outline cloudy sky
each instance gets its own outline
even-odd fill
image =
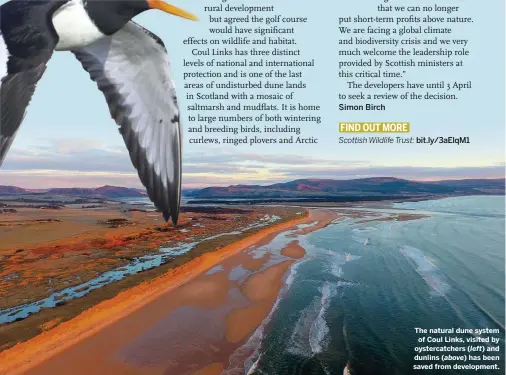
[[[459,101],[418,101],[386,102],[388,110],[384,112],[339,112],[337,94],[350,92],[345,81],[337,78],[337,45],[330,37],[328,44],[322,42],[329,29],[334,28],[335,41],[339,38],[336,14],[350,15],[372,13],[377,4],[376,0],[366,0],[352,4],[316,0],[310,10],[303,3],[275,0],[276,13],[293,16],[307,16],[310,22],[297,28],[297,37],[302,59],[315,58],[317,67],[303,69],[303,78],[309,87],[295,93],[295,102],[321,105],[321,111],[312,114],[322,116],[321,124],[310,123],[290,124],[301,127],[304,136],[316,136],[320,142],[314,145],[223,146],[219,147],[190,145],[187,141],[195,135],[187,131],[189,126],[187,106],[196,102],[185,97],[190,90],[184,87],[183,73],[190,70],[183,67],[183,59],[192,60],[192,47],[182,43],[187,36],[207,37],[210,24],[202,6],[217,3],[212,0],[195,0],[173,3],[201,16],[201,21],[197,23],[178,19],[156,11],[147,12],[135,19],[164,39],[169,51],[174,79],[180,100],[184,132],[183,163],[183,185],[188,188],[215,185],[246,184],[267,184],[299,178],[333,178],[344,179],[374,176],[390,176],[420,180],[504,177],[504,126],[504,49],[504,24],[501,17],[504,12],[491,12],[478,4],[468,4],[462,10],[474,16],[473,26],[459,25],[453,27],[454,36],[469,39],[468,47],[471,53],[460,69],[436,68],[407,71],[402,80],[429,83],[443,80],[466,82],[472,79],[473,89],[458,93]],[[106,184],[141,187],[114,121],[110,118],[104,98],[73,56],[67,52],[59,52],[54,55],[31,103],[28,113],[0,171],[0,184],[36,188],[73,186],[90,187]],[[338,121],[411,121],[412,136],[469,136],[472,143],[464,145],[346,145],[338,143],[339,134],[337,125]],[[502,0],[493,0],[497,7],[504,7]],[[463,5],[460,1],[449,0],[448,4]],[[328,12],[320,12],[318,4],[327,8]],[[238,5],[241,1],[229,0],[231,4]]]

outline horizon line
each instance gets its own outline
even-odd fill
[[[285,182],[278,182],[263,184],[241,184],[219,185],[210,185],[199,188],[182,187],[182,190],[187,189],[202,189],[212,187],[221,187],[244,186],[269,186],[279,184],[287,183],[299,180],[328,181],[348,181],[370,179],[388,179],[386,178],[408,181],[426,183],[446,181],[484,180],[506,180],[506,176],[504,177],[462,178],[446,178],[430,180],[421,180],[402,178],[391,176],[379,176],[375,177],[365,177],[344,179],[322,178],[299,178],[283,181]],[[98,185],[95,187],[84,187],[80,186],[62,187],[57,186],[44,188],[32,188],[15,185],[6,185],[0,184],[1,187],[9,187],[20,188],[26,190],[40,190],[63,189],[94,189],[108,186],[118,188],[125,188],[145,191],[145,187],[135,187],[120,185],[109,185],[111,184]]]

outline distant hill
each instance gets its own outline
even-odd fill
[[[477,180],[468,180],[425,182],[413,181],[389,177],[378,177],[347,180],[317,179],[300,179],[284,183],[273,184],[268,186],[252,185],[234,185],[226,187],[210,187],[190,192],[186,196],[196,198],[310,198],[360,196],[413,196],[446,195],[484,194],[491,193],[504,194],[505,179]]]
[[[19,187],[13,186],[0,185],[0,194],[2,195],[21,194],[25,194],[28,192],[24,189]]]
[[[347,180],[319,179],[300,179],[284,183],[279,183],[266,186],[256,185],[234,185],[226,187],[209,187],[201,189],[184,190],[184,195],[189,198],[210,199],[234,199],[238,198],[247,199],[302,198],[318,198],[351,197],[355,198],[366,197],[372,198],[391,197],[418,197],[440,195],[505,194],[505,179],[475,179],[422,182],[388,177],[376,177]],[[35,194],[44,196],[97,197],[113,199],[129,197],[134,198],[147,196],[145,191],[141,189],[130,188],[106,185],[98,188],[55,188],[43,190],[26,189],[14,186],[0,186],[0,195],[30,195]]]
[[[142,197],[146,196],[146,193],[139,189],[122,187],[105,185],[101,187],[95,188],[57,188],[49,189],[47,193],[50,194],[55,194],[69,196],[99,196],[109,198],[134,197]]]
[[[134,197],[145,197],[146,193],[142,190],[138,189],[106,185],[98,188],[54,188],[43,191],[40,191],[36,194],[49,195],[59,195],[75,197],[79,197],[84,196],[88,197],[93,196],[109,198]],[[0,195],[16,195],[31,194],[34,192],[30,190],[12,186],[4,186],[0,185]]]

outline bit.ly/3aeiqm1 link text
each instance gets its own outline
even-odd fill
[[[455,137],[451,136],[445,137],[415,137],[411,136],[407,137],[395,136],[397,137],[387,136],[357,136],[353,137],[339,137],[338,142],[344,144],[383,144],[406,143],[426,144],[430,145],[441,144],[456,144],[454,145],[470,144],[470,137]]]

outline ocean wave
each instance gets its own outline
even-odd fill
[[[328,343],[329,329],[326,319],[326,315],[332,298],[337,295],[338,284],[332,283],[326,281],[321,289],[321,298],[315,297],[311,303],[306,308],[302,310],[292,332],[287,351],[292,354],[302,356],[308,358],[316,354],[323,352],[326,348]]]
[[[414,262],[416,267],[416,271],[420,276],[432,290],[431,292],[431,296],[444,296],[451,288],[447,282],[445,277],[439,270],[425,255],[421,250],[411,246],[403,246],[400,250],[402,254],[403,254]]]
[[[327,337],[329,332],[329,328],[326,321],[325,316],[327,311],[330,304],[331,298],[337,294],[337,285],[325,282],[322,289],[321,306],[319,313],[317,317],[313,323],[310,329],[309,336],[309,343],[314,354],[320,353],[325,349]]]
[[[336,262],[331,264],[330,267],[331,274],[337,277],[342,277],[343,272],[342,268],[342,264],[340,264]]]
[[[221,375],[247,375],[255,365],[257,366],[261,355],[260,351],[262,342],[264,337],[264,331],[267,324],[271,321],[274,314],[277,310],[280,303],[293,283],[296,275],[301,264],[305,263],[308,260],[303,260],[293,265],[283,287],[267,317],[263,320],[261,324],[244,344],[233,352],[229,359],[229,366],[223,371]]]
[[[349,253],[341,254],[333,252],[329,250],[329,254],[331,258],[329,262],[329,270],[332,275],[339,278],[343,277],[343,271],[342,267],[347,263],[353,261],[359,260],[362,256],[354,255]]]
[[[345,261],[348,262],[360,259],[362,257],[360,256],[354,255],[349,253],[345,253]]]
[[[305,308],[301,312],[292,332],[287,350],[291,354],[297,355],[308,358],[312,355],[312,349],[309,342],[310,329],[318,314],[320,307],[320,298],[314,297],[311,303]]]
[[[246,375],[251,375],[258,369],[260,358],[261,360],[262,355],[261,354],[258,358],[252,365],[249,369]]]

